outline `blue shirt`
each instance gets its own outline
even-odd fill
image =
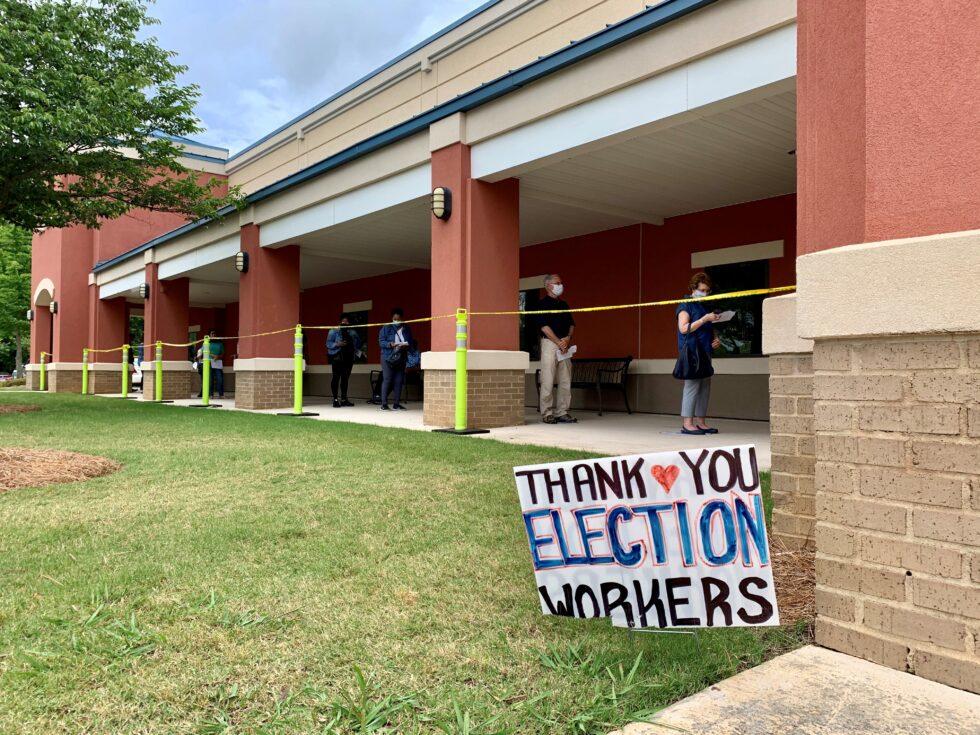
[[[688,312],[691,324],[704,316],[709,312],[707,308],[696,300],[692,300],[678,305],[674,316],[677,316],[683,312]],[[714,338],[713,329],[713,323],[707,322],[694,331],[689,333],[706,351],[710,355],[712,351],[711,344]],[[678,349],[681,350],[686,336],[678,330]]]

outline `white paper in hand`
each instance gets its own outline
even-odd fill
[[[572,357],[577,351],[577,345],[572,345],[565,353],[559,352],[557,358],[558,362],[564,361]]]
[[[735,316],[736,312],[732,310],[727,310],[729,311],[724,311],[719,314],[717,319],[715,323],[723,323],[729,321]]]

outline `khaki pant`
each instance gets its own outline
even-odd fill
[[[559,350],[556,344],[543,337],[541,341],[540,411],[543,419],[552,416],[556,418],[567,414],[571,399],[571,360],[558,361]],[[557,373],[557,396],[554,388]]]

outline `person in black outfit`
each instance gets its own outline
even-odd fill
[[[348,399],[348,391],[349,379],[355,360],[360,353],[361,345],[360,338],[356,331],[349,328],[349,319],[346,314],[342,314],[340,320],[340,328],[328,331],[327,349],[332,369],[331,389],[333,400],[333,407],[354,406]],[[340,398],[338,398],[338,387],[340,391]]]
[[[540,335],[541,361],[540,410],[544,423],[577,423],[576,419],[568,414],[571,398],[571,361],[567,358],[559,361],[558,357],[567,355],[572,346],[575,322],[571,313],[536,314]],[[564,287],[561,278],[557,273],[545,276],[544,283],[547,295],[538,302],[536,311],[568,311],[569,305],[559,298],[563,293]],[[558,389],[554,391],[556,377]]]

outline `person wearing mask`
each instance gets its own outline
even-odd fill
[[[571,398],[571,364],[569,352],[572,346],[575,323],[572,313],[543,313],[536,316],[540,334],[541,373],[540,378],[540,410],[543,422],[550,424],[576,423],[577,419],[568,414]],[[569,306],[561,297],[564,291],[563,282],[559,274],[550,274],[544,278],[545,297],[538,302],[536,310],[545,312],[552,311],[568,312]],[[557,378],[557,392],[553,389]]]
[[[690,295],[693,300],[679,304],[676,310],[678,333],[678,347],[680,354],[688,349],[687,340],[694,339],[697,352],[707,358],[709,375],[714,370],[710,368],[711,352],[720,345],[720,340],[714,336],[714,324],[718,319],[718,314],[710,310],[697,300],[711,294],[712,284],[710,277],[705,272],[697,272],[689,282]],[[681,410],[683,434],[701,435],[718,433],[717,429],[707,426],[706,421],[711,381],[710,377],[684,379]]]
[[[327,340],[327,350],[332,369],[331,389],[334,408],[354,406],[348,399],[348,392],[349,380],[355,360],[360,353],[361,347],[360,337],[355,330],[349,328],[349,317],[345,314],[340,315],[340,328],[329,330]]]
[[[391,322],[382,327],[379,334],[379,340],[382,356],[382,371],[381,410],[389,410],[388,399],[393,392],[394,402],[391,408],[398,410],[406,410],[400,402],[402,390],[404,383],[409,351],[414,343],[410,327],[403,323],[403,309],[396,308],[391,311]]]
[[[217,340],[216,333],[213,329],[210,334],[211,378],[211,382],[212,396],[216,393],[219,398],[224,398],[224,384],[223,363],[224,347],[223,343]]]

